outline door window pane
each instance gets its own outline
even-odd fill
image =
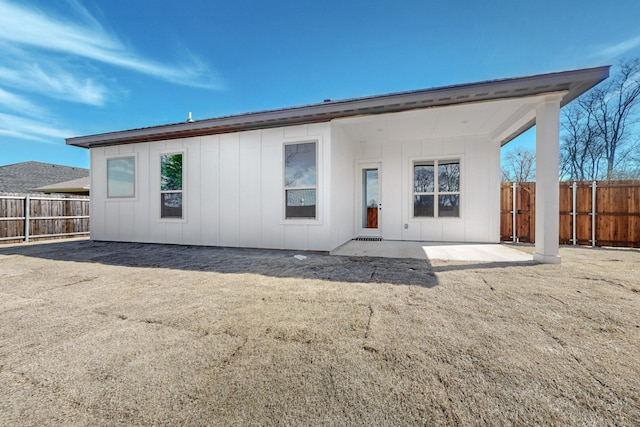
[[[364,197],[363,204],[364,204],[363,209],[362,228],[377,229],[379,224],[379,220],[378,216],[379,212],[379,190],[378,169],[363,169],[363,193]]]

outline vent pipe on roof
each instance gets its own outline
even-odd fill
[[[188,114],[188,118],[187,122],[193,122],[192,116],[192,112],[189,112]]]

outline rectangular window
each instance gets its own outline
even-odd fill
[[[285,181],[284,183],[286,204],[285,211],[285,219],[296,218],[316,219],[316,182],[317,178],[316,173],[316,142],[309,143],[289,144],[284,146]]]
[[[135,157],[123,157],[121,158],[115,158],[107,159],[107,198],[129,198],[135,196]]]
[[[415,162],[413,168],[414,173],[413,196],[413,216],[417,218],[422,217],[460,217],[460,160],[435,160],[433,161]]]
[[[161,156],[160,162],[161,176],[161,218],[183,218],[183,154],[168,154]]]

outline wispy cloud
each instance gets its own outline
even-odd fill
[[[124,45],[116,35],[108,33],[104,28],[89,12],[76,2],[72,3],[78,20],[74,21],[67,18],[53,16],[36,9],[30,8],[0,0],[0,28],[4,28],[0,35],[0,40],[15,44],[82,57],[145,74],[156,78],[183,85],[212,89],[220,89],[223,85],[210,68],[196,58],[174,65],[169,65],[146,58]]]
[[[0,106],[4,109],[15,111],[28,116],[39,116],[44,114],[44,109],[34,104],[27,99],[19,95],[12,93],[0,88]]]
[[[18,63],[14,61],[11,68],[0,66],[0,81],[8,86],[58,99],[91,105],[100,106],[104,105],[109,98],[109,90],[107,86],[90,77],[83,76],[78,72],[72,73],[57,65],[54,61],[41,58],[39,63],[31,63],[27,61]]]
[[[601,58],[608,60],[614,59],[625,55],[632,50],[640,47],[640,34],[635,36],[614,44],[603,46],[598,46],[591,56]]]
[[[224,88],[222,81],[206,62],[186,49],[176,53],[175,60],[161,61],[147,57],[125,42],[103,22],[91,13],[78,0],[50,3],[45,11],[32,5],[8,0],[0,0],[0,136],[47,142],[58,140],[78,133],[62,125],[56,128],[56,114],[50,106],[53,99],[93,106],[104,106],[127,91],[122,82],[112,77],[113,66],[163,81],[185,86],[216,90]]]
[[[0,113],[0,135],[10,136],[17,138],[26,139],[44,142],[52,142],[52,139],[63,139],[74,134],[71,130],[53,126],[45,123],[37,119],[32,119],[12,114]]]

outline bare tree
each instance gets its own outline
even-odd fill
[[[624,173],[627,169],[636,167],[633,156],[638,144],[632,139],[632,130],[637,123],[640,110],[640,59],[621,61],[618,73],[581,97],[563,115],[562,161],[561,169],[567,178],[576,179],[598,179],[604,177],[611,179]]]
[[[535,180],[535,164],[536,156],[534,151],[519,147],[517,149],[508,153],[503,160],[501,168],[502,182],[526,182]]]
[[[562,129],[563,133],[560,156],[560,169],[561,177],[573,180],[593,180],[598,178],[603,167],[603,159],[604,149],[597,126],[593,123],[594,119],[593,108],[586,104],[591,100],[584,99],[579,103],[571,104],[562,111]]]
[[[623,62],[619,73],[604,87],[598,89],[593,94],[597,96],[596,111],[596,124],[603,140],[607,164],[607,178],[610,179],[616,165],[616,156],[620,151],[624,151],[624,145],[628,136],[627,131],[628,126],[636,123],[638,119],[636,115],[640,102],[640,59]]]

